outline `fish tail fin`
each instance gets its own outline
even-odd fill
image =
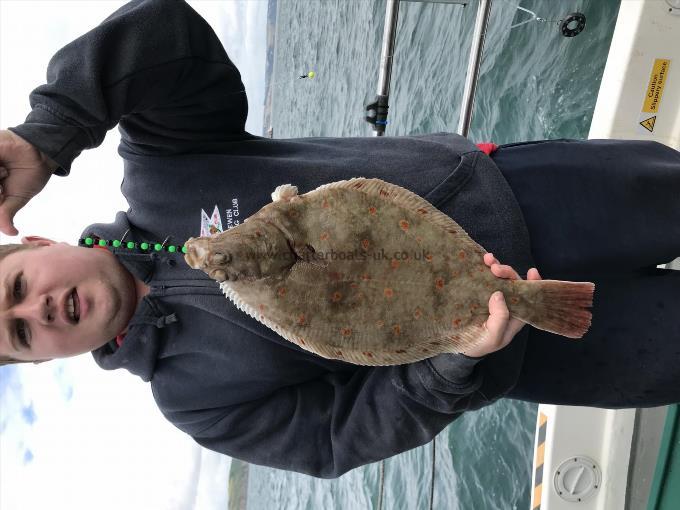
[[[592,307],[595,285],[589,282],[575,282],[552,280],[514,280],[513,285],[517,288],[517,293],[505,298],[511,315],[539,329],[570,338],[581,338],[588,330],[591,324],[592,314],[587,308]],[[530,302],[522,300],[522,296],[531,297]]]

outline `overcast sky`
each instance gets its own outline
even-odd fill
[[[75,358],[35,366],[0,367],[0,509],[7,510],[55,508],[149,510],[226,509],[229,458],[204,449],[164,419],[156,407],[147,384],[123,370],[105,371],[98,368],[89,353]],[[28,93],[44,81],[48,61],[58,49],[95,26],[126,2],[110,0],[0,0],[0,129],[20,124],[29,111]],[[19,237],[0,236],[0,243],[16,243],[25,235],[40,235],[75,244],[83,228],[92,223],[113,221],[116,211],[128,209],[120,190],[123,164],[116,151],[120,136],[114,128],[99,148],[83,152],[75,161],[68,178],[52,177],[45,190],[14,218]],[[262,135],[267,0],[189,0],[189,4],[210,23],[242,75],[249,101],[249,117],[245,128],[253,134]]]

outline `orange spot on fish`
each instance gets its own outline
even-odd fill
[[[454,319],[452,322],[452,323],[455,327],[459,327],[461,322],[461,319]]]
[[[374,355],[370,352],[364,352],[361,354],[363,354],[368,357],[372,358],[373,356]]]
[[[374,215],[377,213],[377,208],[372,206],[368,208],[368,210],[369,214]]]
[[[304,325],[306,322],[305,316],[304,314],[300,314],[298,317],[298,322],[297,320],[298,325]]]
[[[338,350],[335,354],[339,356],[343,356],[343,355],[342,351]]]
[[[516,297],[512,297],[511,296],[510,301],[512,304],[516,304],[519,303],[519,299]]]
[[[347,336],[351,335],[352,331],[352,329],[350,328],[341,328],[341,333],[343,336]]]
[[[399,260],[395,259],[393,259],[390,264],[392,269],[396,269],[398,268],[400,264]]]
[[[420,309],[416,309],[413,315],[416,319],[420,319],[422,317],[422,313]]]
[[[384,291],[384,296],[388,298],[394,297],[393,296],[393,290],[390,288],[385,288]]]
[[[328,239],[329,238],[329,234],[326,232],[322,232],[319,239],[323,241]]]
[[[444,286],[444,280],[441,278],[437,278],[435,281],[435,285],[438,289],[442,289]]]
[[[379,194],[382,196],[389,196],[389,193],[383,189],[380,189]]]
[[[407,231],[409,228],[409,222],[403,219],[399,221],[399,225],[402,230]]]
[[[465,251],[461,250],[458,254],[458,256],[461,260],[464,259],[465,259],[466,255]]]
[[[329,204],[327,200],[325,199],[323,199],[322,203],[322,207],[325,208],[329,208]]]
[[[331,300],[334,302],[338,302],[341,300],[342,296],[342,294],[341,293],[336,291],[336,292],[333,293],[332,296]]]
[[[257,237],[261,237],[262,234],[260,230],[256,230],[255,233]]]
[[[367,239],[363,239],[361,242],[362,248],[365,250],[367,250],[370,244],[369,240]]]
[[[281,297],[285,296],[286,292],[286,288],[284,287],[280,287],[278,290],[278,295]]]
[[[433,260],[433,256],[429,253],[425,255],[425,259],[429,262],[431,262]]]
[[[392,330],[395,335],[399,335],[401,333],[401,329],[400,325],[394,325],[392,329]]]

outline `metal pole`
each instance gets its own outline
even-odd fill
[[[396,29],[398,18],[399,0],[387,0],[381,54],[381,59],[379,73],[376,102],[372,105],[375,109],[376,113],[373,136],[383,136],[386,122],[390,85],[391,73],[396,35]]]
[[[474,29],[472,45],[467,71],[458,129],[458,133],[467,138],[469,129],[471,123],[472,111],[477,84],[487,25],[491,8],[491,0],[479,0],[479,4],[477,16]]]
[[[466,6],[471,0],[400,0],[403,1],[425,3],[429,3],[450,4],[454,4]]]
[[[381,58],[377,94],[386,96],[389,95],[391,72],[394,47],[396,36],[396,29],[398,18],[399,0],[388,0],[387,3],[381,54]]]

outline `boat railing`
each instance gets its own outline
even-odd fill
[[[373,127],[373,136],[384,136],[387,123],[390,84],[399,7],[401,1],[424,3],[442,3],[466,6],[468,2],[463,0],[387,0],[381,54],[377,94],[374,102],[366,106],[367,115],[366,119]],[[463,136],[467,136],[471,122],[474,100],[479,74],[481,59],[491,6],[491,0],[479,0],[478,8],[469,59],[457,132]]]

